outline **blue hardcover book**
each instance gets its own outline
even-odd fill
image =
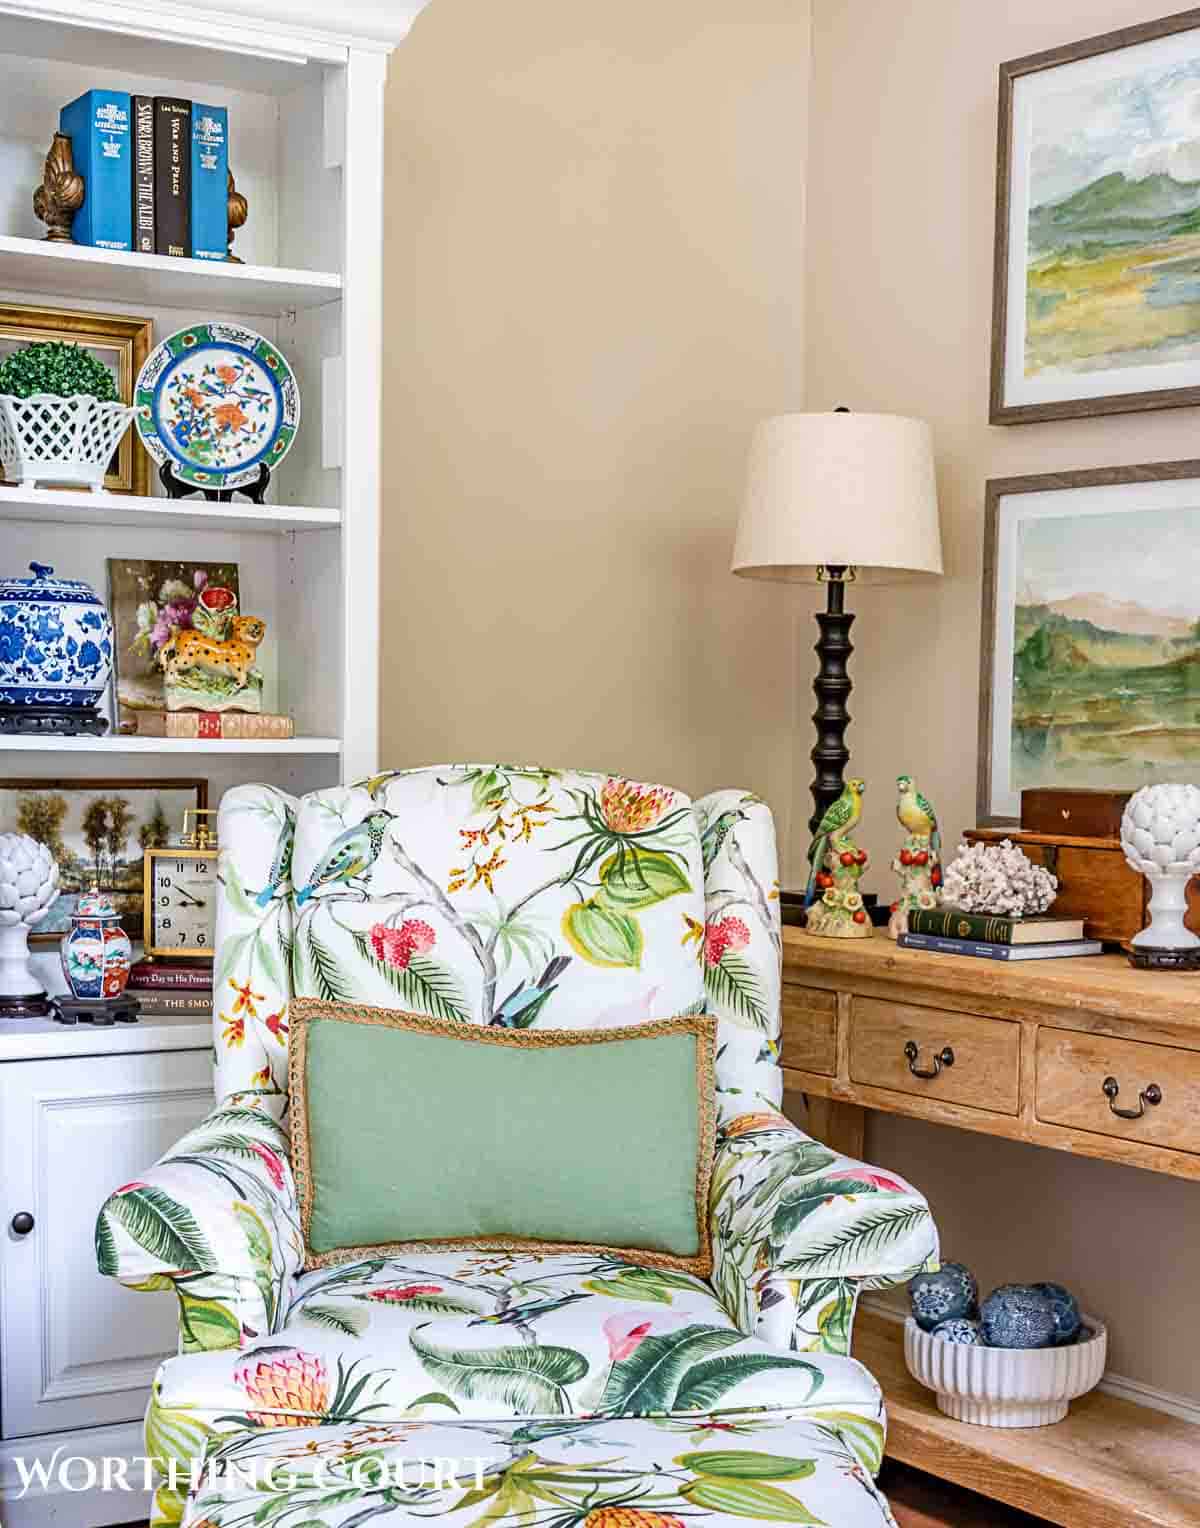
[[[107,90],[90,90],[60,110],[60,131],[71,138],[74,169],[85,181],[84,201],[73,217],[72,233],[76,243],[118,251],[132,250],[132,171],[131,99],[129,93]]]
[[[228,239],[227,209],[228,115],[226,108],[193,103],[191,129],[191,253],[193,258],[224,261],[227,257]]]

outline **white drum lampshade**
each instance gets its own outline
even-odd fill
[[[924,421],[893,415],[835,412],[789,414],[771,418],[758,425],[751,447],[746,492],[734,546],[732,570],[741,576],[784,581],[813,581],[824,567],[853,567],[857,581],[886,584],[922,574],[941,575],[942,562],[931,429]]]

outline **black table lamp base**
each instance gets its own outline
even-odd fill
[[[815,810],[809,821],[810,834],[815,834],[826,811],[842,794],[844,787],[844,771],[850,755],[843,738],[851,718],[846,704],[853,685],[848,673],[848,662],[854,648],[848,636],[855,616],[845,610],[844,594],[846,583],[853,580],[854,571],[844,566],[825,566],[818,575],[828,591],[826,610],[815,615],[821,634],[815,648],[820,663],[813,685],[817,706],[812,718],[818,738],[810,755],[816,771],[811,788]]]

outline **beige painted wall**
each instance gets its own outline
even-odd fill
[[[386,300],[383,762],[389,766],[479,756],[610,767],[695,791],[735,784],[761,790],[780,812],[785,839],[792,789],[795,601],[786,588],[736,581],[727,570],[749,432],[759,415],[802,403],[804,170],[809,33],[807,0],[613,0],[586,6],[553,0],[435,0],[393,58],[388,90]]]
[[[1173,7],[1140,0],[1011,0],[996,6],[975,0],[814,0],[808,263],[808,407],[836,404],[920,415],[932,422],[937,446],[947,578],[922,601],[906,590],[859,593],[854,721],[849,738],[856,770],[871,782],[865,842],[882,866],[895,850],[892,779],[901,771],[912,771],[938,807],[950,842],[974,817],[980,580],[984,482],[990,476],[1198,456],[1196,410],[1002,428],[987,425],[997,70],[1000,62],[1169,12]],[[1112,1368],[1161,1388],[1200,1397],[1200,1338],[1189,1318],[1200,1259],[1200,1189],[1142,1172],[880,1117],[873,1121],[868,1144],[875,1156],[910,1174],[932,1194],[949,1254],[972,1261],[984,1283],[1027,1277],[1066,1277],[1114,1327]]]

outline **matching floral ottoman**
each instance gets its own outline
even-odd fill
[[[261,1523],[286,1528],[346,1528],[385,1518],[393,1528],[419,1520],[462,1528],[746,1528],[747,1523],[824,1525],[828,1528],[895,1528],[895,1521],[861,1454],[879,1438],[854,1417],[822,1424],[800,1418],[726,1415],[695,1420],[653,1419],[357,1424],[226,1433],[212,1442],[185,1508],[182,1528],[247,1528]]]

